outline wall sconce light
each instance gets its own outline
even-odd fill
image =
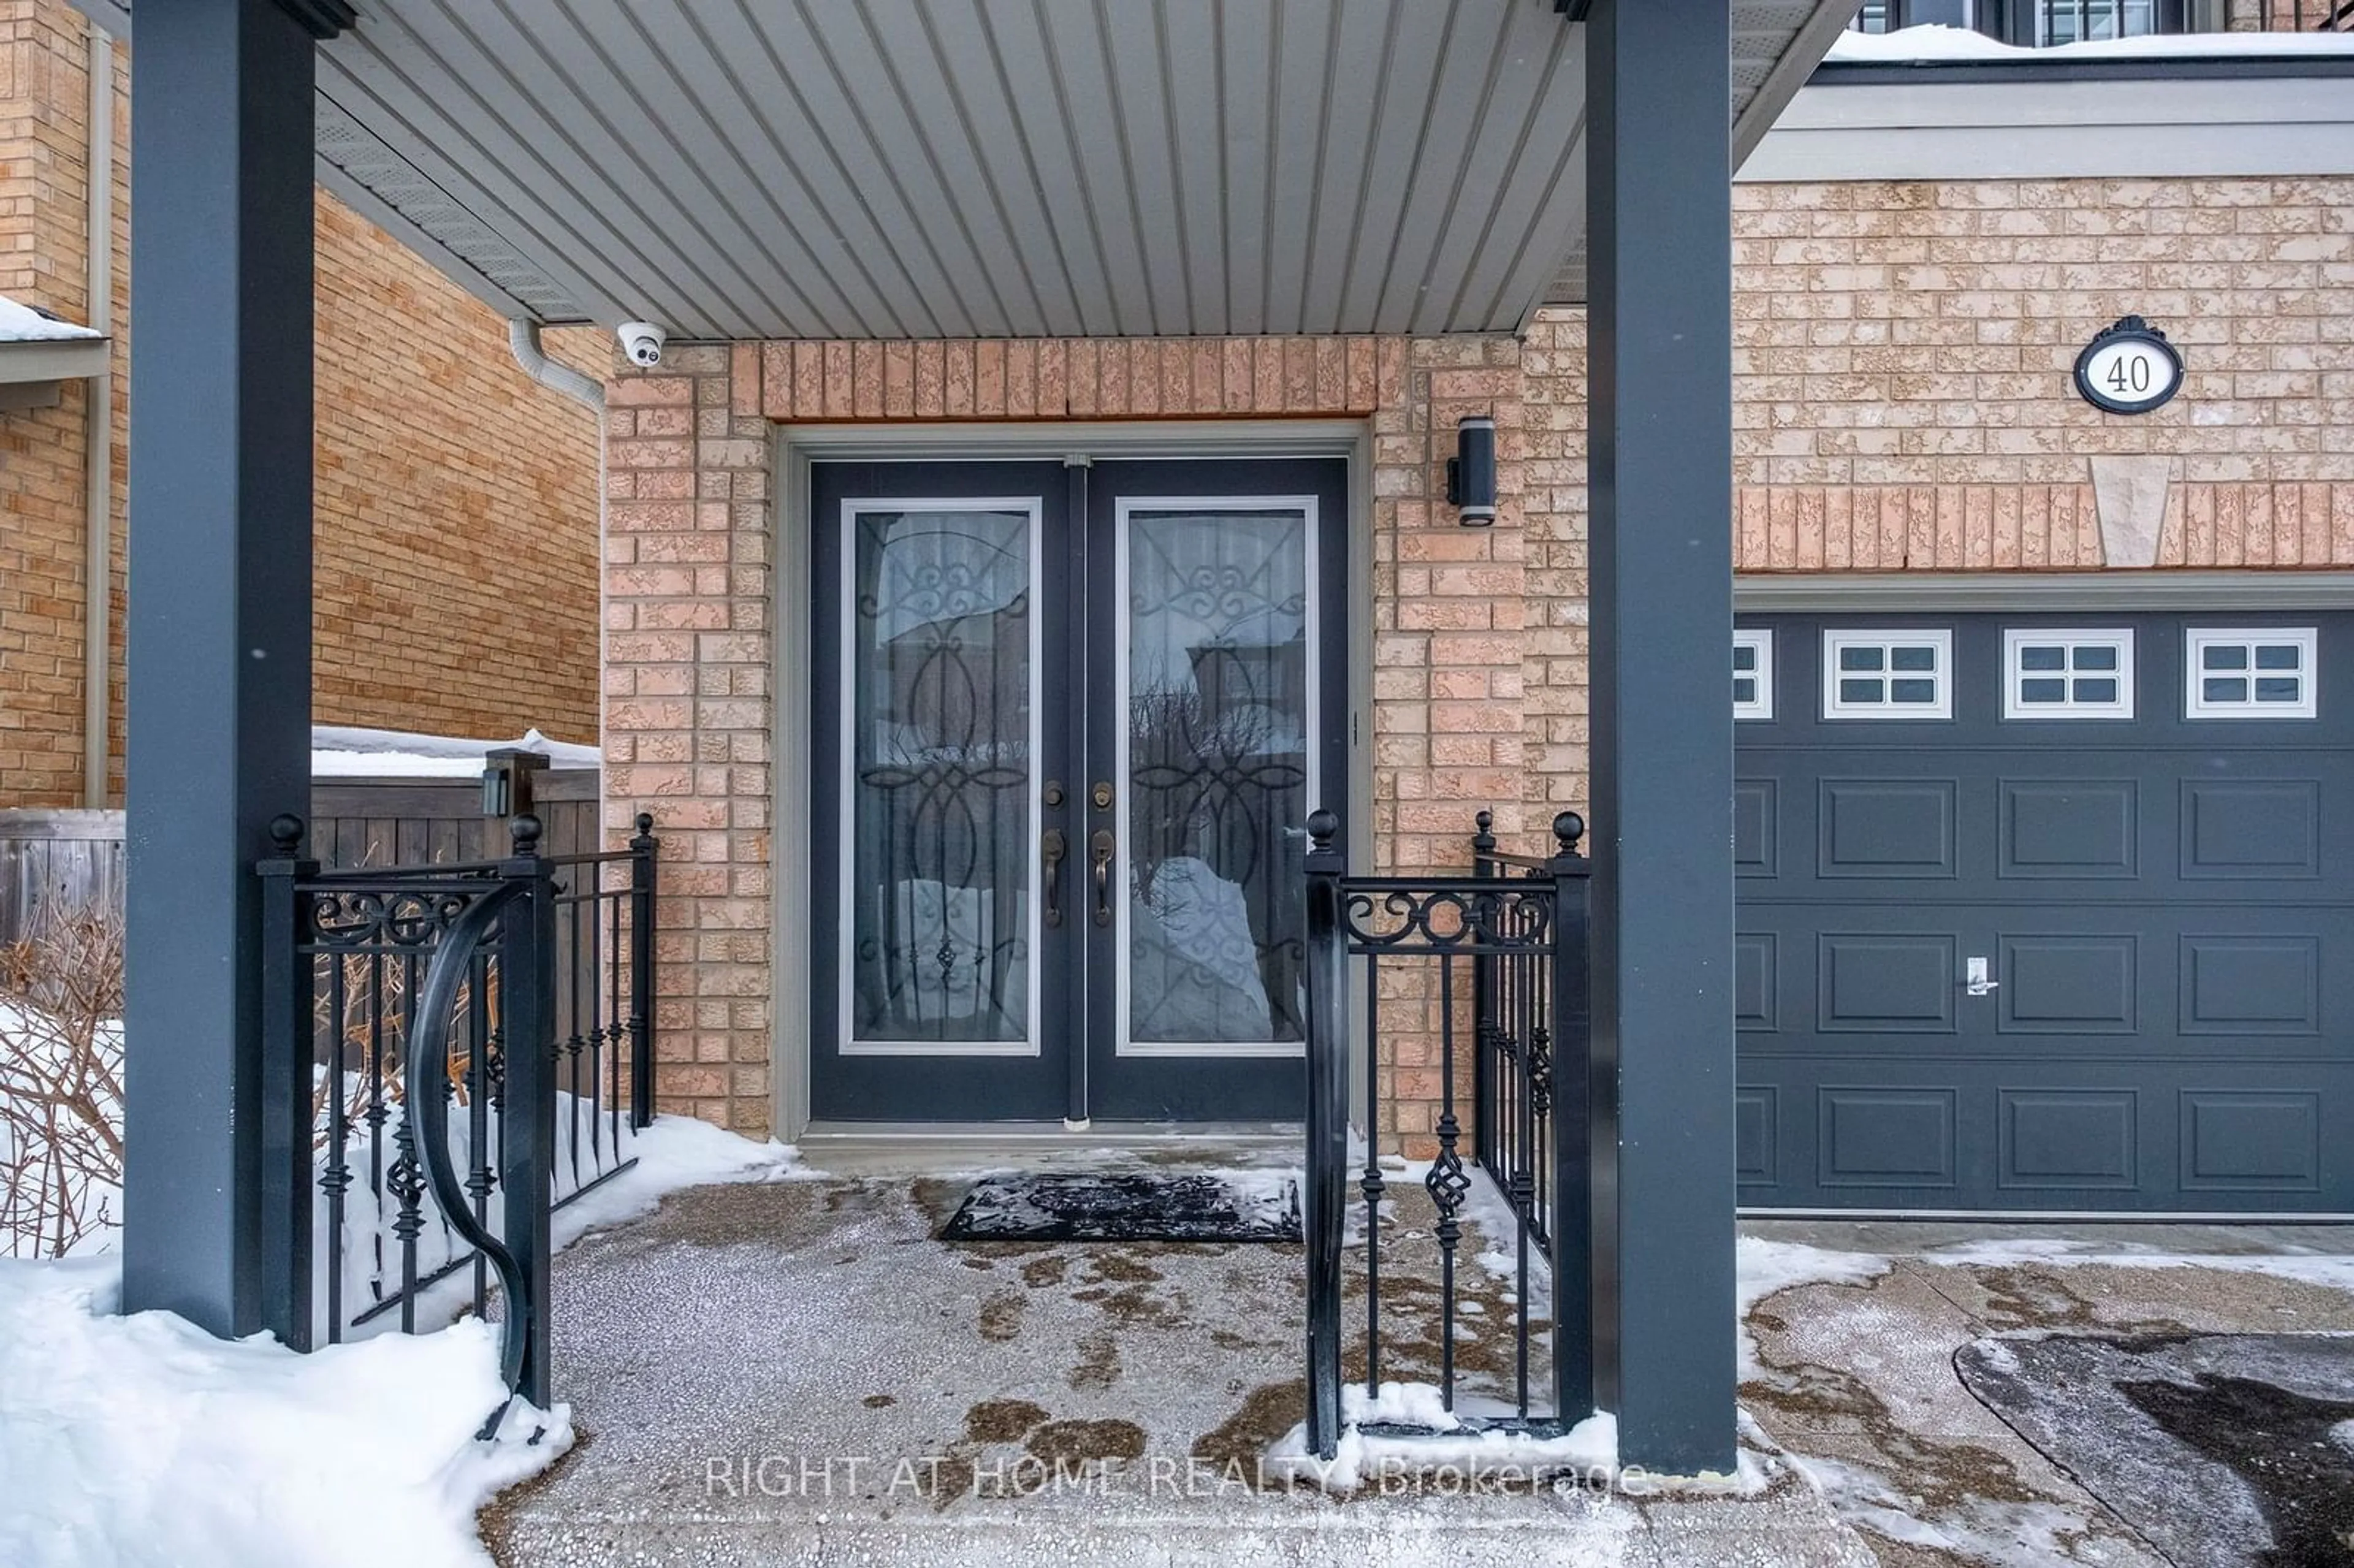
[[[1494,523],[1497,493],[1494,421],[1490,417],[1468,417],[1458,422],[1457,455],[1448,460],[1447,502],[1458,509],[1458,521],[1462,526],[1487,526]]]

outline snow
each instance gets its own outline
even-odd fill
[[[27,343],[94,340],[102,338],[105,334],[89,327],[49,318],[37,311],[4,295],[0,295],[0,343]]]
[[[1519,1478],[1541,1473],[1603,1484],[1619,1477],[1615,1415],[1599,1411],[1555,1437],[1490,1428],[1467,1428],[1464,1419],[1447,1410],[1437,1385],[1419,1383],[1386,1383],[1370,1398],[1361,1385],[1343,1387],[1343,1432],[1331,1460],[1320,1459],[1307,1448],[1305,1424],[1296,1426],[1268,1450],[1267,1474],[1345,1494],[1388,1478],[1448,1473],[1491,1479],[1514,1471]],[[1367,1434],[1363,1426],[1385,1424],[1423,1429],[1410,1436]]]
[[[601,762],[598,747],[553,741],[533,727],[518,739],[500,740],[477,739],[349,726],[314,726],[313,729],[313,774],[314,778],[386,777],[438,778],[474,778],[482,773],[485,753],[495,748],[516,747],[548,755],[552,768],[597,768]]]
[[[1890,1269],[1893,1260],[1877,1255],[1838,1251],[1744,1235],[1738,1237],[1736,1254],[1736,1298],[1740,1334],[1739,1376],[1743,1382],[1755,1381],[1764,1376],[1755,1344],[1746,1327],[1750,1311],[1760,1302],[1783,1290],[1808,1283],[1864,1284]]]
[[[16,1568],[245,1568],[333,1563],[346,1568],[480,1568],[492,1562],[476,1539],[474,1514],[496,1492],[546,1468],[574,1441],[568,1409],[513,1408],[491,1440],[478,1440],[480,1426],[503,1403],[496,1325],[471,1319],[425,1335],[387,1333],[300,1356],[266,1335],[220,1341],[170,1312],[119,1316],[119,1262],[110,1255],[40,1263],[0,1262],[0,1564]],[[787,1145],[754,1143],[694,1119],[662,1117],[638,1136],[636,1167],[558,1212],[556,1245],[652,1209],[664,1193],[688,1185],[813,1177]]]
[[[2354,54],[2354,33],[2223,32],[2139,37],[2034,48],[2008,45],[1970,28],[1934,24],[1912,26],[1882,34],[1842,31],[1825,58],[1829,63],[2020,62],[2071,63],[2090,60],[2268,57],[2340,56]]]
[[[2259,1274],[2354,1292],[2354,1255],[2281,1250],[2242,1254],[2186,1253],[2134,1244],[2095,1243],[2057,1238],[2022,1238],[1958,1244],[1922,1253],[1920,1262],[1940,1266],[2013,1266],[2033,1265],[2124,1267],[2186,1267]]]

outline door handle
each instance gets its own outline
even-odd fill
[[[1098,829],[1091,836],[1090,846],[1095,894],[1094,923],[1099,927],[1108,927],[1112,921],[1109,889],[1111,865],[1115,852],[1114,834],[1108,829]]]
[[[1059,902],[1059,869],[1068,849],[1065,832],[1059,828],[1048,828],[1043,834],[1041,843],[1044,888],[1044,922],[1050,928],[1058,927],[1063,920]]]
[[[2000,982],[1990,978],[1988,959],[1979,956],[1970,956],[1966,962],[1966,990],[1967,996],[1985,997],[1999,987]]]

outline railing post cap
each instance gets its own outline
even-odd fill
[[[533,857],[538,854],[538,848],[544,829],[540,819],[535,814],[526,812],[512,818],[508,825],[514,852],[517,856]]]
[[[1318,809],[1309,816],[1307,827],[1314,846],[1319,850],[1331,850],[1341,827],[1340,818],[1329,809]]]
[[[1554,816],[1553,829],[1559,846],[1559,853],[1569,857],[1580,854],[1579,842],[1585,834],[1586,827],[1585,819],[1575,810],[1564,810]]]
[[[639,838],[651,837],[655,820],[650,812],[641,811],[635,816],[634,822]]]
[[[278,858],[292,860],[298,858],[306,829],[302,819],[291,813],[283,813],[272,819],[268,829]]]

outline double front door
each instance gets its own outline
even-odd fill
[[[1344,466],[1339,459],[822,462],[812,466],[812,1107],[819,1118],[875,1120],[1292,1119],[1303,1100],[1305,821],[1311,810],[1345,800]]]

